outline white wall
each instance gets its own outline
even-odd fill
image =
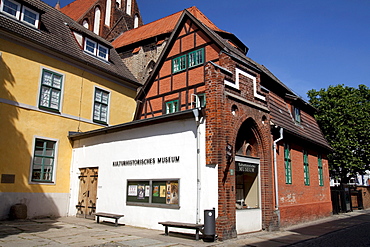
[[[249,232],[260,231],[262,228],[262,212],[260,208],[256,208],[258,209],[250,209],[236,210],[236,226],[237,234],[247,233]]]
[[[6,192],[0,192],[0,219],[7,219],[8,217],[11,206],[20,203],[27,205],[27,218],[43,217],[48,216],[67,216],[68,203],[69,199],[69,193],[28,193]]]
[[[196,123],[194,119],[188,119],[158,124],[97,136],[76,141],[74,145],[71,178],[71,193],[70,214],[75,215],[79,187],[78,182],[79,168],[86,167],[99,167],[98,190],[97,211],[103,212],[124,214],[120,221],[125,224],[155,229],[164,229],[158,222],[162,221],[175,221],[195,223],[196,219],[197,195],[197,160]],[[126,205],[127,179],[179,179],[179,208],[175,209]],[[217,166],[210,167],[205,165],[205,139],[204,130],[205,124],[200,125],[201,185],[200,217],[202,222],[204,209],[218,208],[218,175]],[[169,156],[179,156],[181,160],[177,163],[173,163],[148,165],[124,166],[113,167],[113,161],[119,161],[139,159],[167,157]]]

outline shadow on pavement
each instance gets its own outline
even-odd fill
[[[0,239],[11,235],[16,235],[22,233],[29,233],[42,232],[47,231],[51,229],[62,229],[63,227],[64,226],[59,226],[58,223],[57,219],[54,219],[46,218],[44,219],[22,220],[12,220],[0,221]]]

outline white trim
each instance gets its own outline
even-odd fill
[[[239,80],[238,80],[234,82],[230,81],[231,80],[224,79],[224,84],[231,87],[239,90]]]
[[[131,16],[132,6],[132,0],[127,0],[126,7],[126,13]]]
[[[87,29],[89,29],[89,24],[87,20],[86,19],[82,21],[84,22],[81,24]]]
[[[252,79],[253,83],[253,87],[254,97],[260,99],[264,101],[266,101],[265,97],[259,94],[258,94],[257,90],[257,86],[256,77],[238,68],[236,68],[235,71],[236,84],[237,84],[239,88],[239,74],[240,74],[247,77],[247,78]]]
[[[110,115],[111,101],[112,91],[102,87],[95,85],[94,84],[94,88],[92,100],[92,112],[91,119],[94,123],[98,123],[94,121],[94,113],[95,97],[96,89],[98,89],[109,93],[108,101],[107,118],[106,124],[109,126]]]
[[[96,58],[103,59],[101,60],[108,61],[109,50],[110,50],[109,48],[101,44],[86,37],[85,36],[84,45],[84,51],[88,54],[92,55]],[[107,51],[105,57],[100,56],[99,53],[99,47],[102,47],[106,49]],[[87,47],[87,42],[90,42],[94,44],[94,50],[92,51],[88,50]]]
[[[99,7],[96,7],[94,11],[94,21],[93,32],[98,35],[99,35],[100,25],[101,11]]]
[[[9,100],[8,99],[0,98],[0,103],[2,103],[22,108],[27,110],[31,110],[35,111],[49,114],[62,117],[65,118],[83,122],[91,124],[98,125],[104,127],[106,127],[106,125],[101,124],[94,122],[89,119],[80,118],[76,116],[71,115],[62,113],[58,113],[50,111],[48,111],[40,109],[37,107],[30,105],[18,102]]]
[[[15,16],[8,13],[3,10],[4,6],[4,0],[2,0],[0,4],[0,11],[6,15],[11,16],[9,17],[15,18],[19,20],[21,7],[21,4],[17,2],[12,0],[8,0],[8,1],[13,3],[17,5],[17,9],[16,14]]]
[[[106,61],[108,61],[109,48],[98,43],[96,53],[97,53],[96,55],[97,57],[102,59]],[[107,50],[107,51],[105,55],[105,57],[100,56],[99,53],[99,48],[101,47]]]
[[[253,82],[253,89],[254,97],[264,101],[266,101],[265,96],[259,94],[257,90],[257,84],[256,77],[238,68],[235,68],[235,82],[229,81],[231,80],[224,79],[224,84],[231,87],[239,90],[240,80],[240,75],[242,75],[252,80]]]
[[[17,7],[16,14],[14,15],[4,11],[4,0],[2,0],[0,4],[0,12],[8,16],[18,20],[27,25],[37,28],[39,27],[40,13],[21,4],[21,3],[11,0],[6,0],[8,1],[16,5],[17,5]],[[24,14],[25,10],[26,10],[36,15],[35,22],[35,24],[30,23],[24,20]]]
[[[260,158],[251,157],[243,156],[235,155],[235,161],[244,162],[248,163],[257,164],[259,165],[260,163]]]
[[[134,21],[134,28],[137,28],[139,25],[139,18],[137,14],[135,14]]]
[[[59,143],[59,139],[51,138],[35,135],[33,137],[32,145],[32,149],[29,172],[29,176],[28,181],[29,179],[29,184],[36,184],[55,185],[56,183],[56,173],[57,167],[58,153]],[[33,160],[34,159],[35,143],[36,139],[41,139],[50,141],[54,141],[55,143],[54,161],[53,168],[52,182],[38,182],[32,181]]]
[[[109,27],[110,27],[110,23],[111,11],[111,0],[106,0],[106,6],[105,21],[105,25]]]
[[[94,41],[86,37],[85,36],[84,47],[84,51],[89,54],[96,56],[97,48],[97,44],[98,46],[97,42]],[[88,41],[94,44],[94,50],[92,51],[88,50],[87,47],[87,43]]]
[[[21,16],[20,20],[25,23],[27,24],[35,27],[38,28],[39,24],[40,14],[37,12],[25,6],[23,6],[22,9]],[[27,10],[32,13],[36,14],[36,17],[35,24],[30,23],[24,20],[24,11]]]

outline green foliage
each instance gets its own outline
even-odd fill
[[[330,86],[326,89],[322,89],[318,91],[312,89],[307,93],[310,104],[318,110],[315,116],[326,138],[334,151],[328,156],[329,160],[331,175],[338,176],[342,179],[342,182],[347,182],[351,176],[357,173],[362,173],[370,167],[370,89],[364,85],[360,85],[356,88],[340,85],[336,86]]]

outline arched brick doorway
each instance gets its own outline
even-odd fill
[[[250,118],[244,121],[239,130],[236,138],[235,147],[235,186],[236,200],[235,204],[236,208],[236,229],[238,234],[249,232],[258,231],[262,229],[262,218],[261,195],[261,184],[260,161],[262,149],[258,131],[255,122]]]

